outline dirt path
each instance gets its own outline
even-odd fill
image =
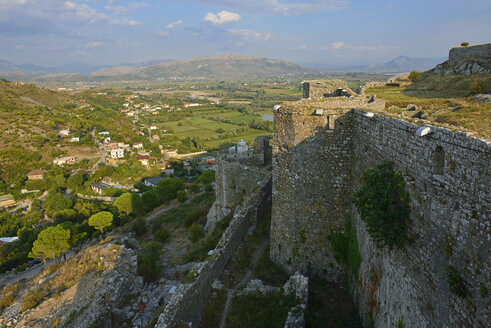
[[[228,315],[229,314],[232,302],[233,294],[237,291],[245,286],[247,282],[251,279],[253,272],[262,254],[268,245],[270,239],[265,239],[262,244],[261,247],[256,250],[253,255],[250,266],[240,281],[234,285],[233,289],[227,289],[227,297],[224,309],[220,323],[220,328],[225,328],[226,323]]]

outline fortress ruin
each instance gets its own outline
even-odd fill
[[[395,327],[400,319],[409,327],[485,327],[490,317],[489,299],[490,277],[489,255],[490,237],[490,218],[491,148],[488,142],[442,128],[428,127],[426,136],[416,131],[421,127],[402,120],[381,116],[368,111],[383,104],[363,97],[321,99],[311,96],[323,94],[320,89],[310,93],[311,98],[277,107],[274,114],[273,173],[271,243],[270,258],[289,273],[299,271],[306,276],[321,276],[331,281],[343,281],[349,274],[345,265],[336,261],[329,239],[330,234],[342,232],[349,223],[354,227],[361,261],[358,274],[352,277],[350,288],[365,326]],[[411,218],[410,231],[413,241],[400,249],[378,248],[367,232],[366,227],[350,200],[351,195],[361,187],[363,172],[385,161],[393,163],[394,169],[402,173],[411,199]],[[469,293],[464,297],[457,296],[449,288],[449,270],[456,270]]]

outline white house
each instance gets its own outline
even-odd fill
[[[70,142],[79,142],[80,140],[80,138],[78,137],[72,137],[70,140]]]
[[[103,131],[98,133],[100,135],[108,135],[111,133],[107,131]]]
[[[124,154],[125,150],[120,148],[116,149],[114,149],[110,150],[110,154],[112,159],[124,158]]]
[[[159,128],[155,125],[151,125],[150,128],[150,130],[155,130]]]
[[[157,177],[153,177],[144,179],[144,183],[146,186],[153,187],[153,188],[157,187],[159,181],[163,179],[161,176],[155,176]]]
[[[136,143],[133,143],[133,148],[137,149],[141,149],[143,148],[143,144],[140,142]]]
[[[147,166],[149,165],[150,156],[148,155],[140,155],[136,157],[136,158],[142,165]]]
[[[70,129],[63,129],[65,130],[60,130],[58,134],[62,136],[69,136],[70,134]]]

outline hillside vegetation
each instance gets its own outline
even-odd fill
[[[154,65],[143,66],[134,68],[123,66],[102,69],[88,75],[93,78],[110,78],[139,80],[152,79],[166,79],[174,77],[181,78],[206,78],[210,79],[219,78],[231,79],[244,78],[256,78],[286,75],[301,75],[307,73],[311,73],[311,71],[303,68],[296,64],[283,60],[249,56],[227,54],[215,57],[201,57],[185,60],[166,62]]]
[[[0,129],[1,133],[0,152],[0,180],[10,184],[18,184],[24,178],[26,173],[33,169],[48,168],[54,158],[64,155],[76,156],[81,159],[87,159],[99,156],[91,135],[92,129],[113,131],[122,138],[134,135],[132,125],[116,109],[117,103],[109,98],[101,98],[88,92],[76,95],[71,95],[39,88],[29,84],[19,83],[14,83],[3,80],[0,83]],[[65,129],[70,129],[71,133],[69,137],[64,138],[58,133]],[[80,142],[74,143],[69,142],[70,137],[80,137]]]
[[[452,129],[462,129],[491,139],[491,104],[477,101],[472,95],[472,84],[477,81],[483,88],[484,93],[491,93],[491,78],[489,74],[477,74],[468,76],[460,75],[447,76],[435,75],[429,71],[423,73],[420,79],[406,86],[383,86],[366,89],[366,94],[373,94],[387,101],[385,112],[390,115],[400,116],[406,120],[413,121],[418,124],[422,124],[426,121]],[[412,110],[407,110],[412,107]]]
[[[476,81],[482,85],[484,93],[491,93],[491,74],[482,74],[462,75],[462,74],[446,76],[434,74],[432,71],[423,72],[420,78],[409,86],[404,92],[405,94],[417,97],[432,98],[451,98],[466,97],[470,95],[471,93],[472,84]]]

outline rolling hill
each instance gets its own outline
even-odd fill
[[[136,65],[123,65],[101,68],[87,75],[83,75],[76,72],[62,72],[54,70],[41,72],[37,74],[34,70],[22,70],[22,66],[5,63],[5,69],[0,69],[0,75],[8,80],[21,81],[63,81],[68,82],[83,81],[87,82],[128,80],[133,81],[145,81],[199,79],[238,79],[299,76],[318,73],[314,70],[304,68],[296,64],[280,59],[272,59],[268,58],[235,54],[225,54],[220,56],[208,57],[199,57],[183,60],[151,61]]]
[[[185,79],[189,78],[198,79],[221,79],[244,78],[254,78],[279,76],[302,75],[313,71],[305,69],[296,64],[279,59],[274,59],[234,54],[226,54],[213,57],[200,57],[184,60],[165,62],[157,64],[136,67],[120,66],[101,69],[89,75],[92,78],[148,80],[170,79],[173,78]]]

